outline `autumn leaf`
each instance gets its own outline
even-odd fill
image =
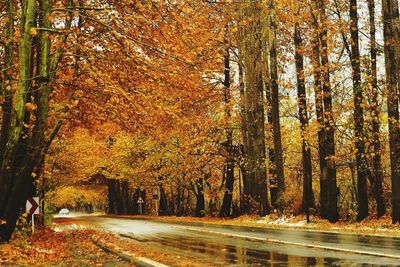
[[[37,36],[38,33],[36,28],[34,27],[32,27],[29,29],[29,33],[33,36]]]

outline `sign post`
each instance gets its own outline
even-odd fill
[[[138,204],[138,212],[141,216],[142,212],[142,205],[144,202],[142,198],[140,196],[137,202]]]
[[[35,214],[39,214],[39,197],[32,197],[28,199],[26,203],[26,211],[30,213],[32,217],[32,235],[34,235],[34,216]]]
[[[155,201],[156,215],[157,217],[158,215],[158,203],[159,195],[158,188],[154,188],[152,194],[153,192],[153,200]]]

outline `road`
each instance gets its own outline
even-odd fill
[[[311,231],[232,226],[226,226],[197,223],[167,222],[158,220],[114,218],[103,216],[85,216],[78,219],[93,227],[133,237],[138,240],[148,243],[165,251],[177,252],[182,255],[188,255],[208,264],[222,264],[228,266],[362,266],[400,266],[400,238],[395,238],[376,236],[363,236],[351,234],[328,233]]]

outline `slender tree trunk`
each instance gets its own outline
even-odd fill
[[[319,32],[318,13],[312,12],[313,16],[313,26],[314,30],[312,44],[312,61],[313,69],[314,85],[315,97],[316,115],[317,121],[319,125],[318,132],[318,146],[319,156],[320,178],[320,203],[326,202],[326,195],[325,187],[321,187],[322,181],[326,179],[326,173],[323,173],[323,170],[325,170],[327,165],[326,154],[323,144],[325,137],[324,121],[323,104],[322,80],[321,77],[321,68],[320,49]],[[322,209],[322,204],[320,204],[320,208]]]
[[[7,141],[9,137],[11,117],[11,111],[13,103],[12,94],[12,78],[10,74],[12,70],[13,62],[13,57],[14,47],[13,43],[14,37],[14,6],[12,0],[8,0],[6,4],[7,4],[7,36],[5,48],[5,54],[3,80],[1,85],[2,89],[2,94],[4,98],[4,102],[2,106],[2,124],[0,138],[0,162],[3,158],[6,147]]]
[[[177,195],[176,199],[177,203],[177,216],[183,216],[184,214],[185,204],[184,206],[185,201],[184,190],[179,184],[178,186]]]
[[[399,49],[398,30],[399,15],[398,11],[397,2],[393,0],[382,0],[382,11],[383,15],[384,37],[385,64],[386,74],[386,85],[387,101],[389,124],[389,144],[390,150],[391,170],[392,192],[392,223],[400,223],[400,141],[399,120],[398,77],[397,68],[400,62],[396,48]]]
[[[204,180],[203,178],[196,180],[196,187],[197,189],[195,193],[196,197],[196,205],[195,216],[198,217],[204,217],[205,215],[205,206],[204,187]]]
[[[249,147],[248,142],[246,118],[246,109],[247,111],[245,98],[246,96],[245,91],[243,70],[242,61],[241,55],[239,58],[238,71],[239,69],[239,81],[240,103],[239,101],[240,107],[240,120],[242,140],[241,151],[241,162],[239,163],[239,167],[241,176],[241,180],[240,179],[239,178],[240,204],[240,210],[241,214],[245,213],[247,200],[246,200],[243,192],[248,192],[247,186],[246,171],[245,167],[247,156],[247,148]],[[243,180],[243,188],[241,182]],[[239,55],[241,54],[239,49]]]
[[[378,101],[379,94],[377,78],[377,49],[376,40],[375,17],[375,0],[368,0],[370,35],[370,45],[371,67],[370,79],[372,94],[372,131],[373,156],[372,161],[371,185],[377,207],[377,219],[384,215],[386,211],[384,203],[382,186],[383,176],[381,162],[380,122],[380,105]]]
[[[269,146],[267,147],[268,157],[268,171],[270,198],[270,202],[272,203],[276,203],[277,201],[277,194],[278,188],[277,190],[278,184],[276,171],[275,156],[275,151],[274,146]],[[266,89],[267,113],[267,120],[269,124],[269,127],[273,128],[272,123],[273,119],[272,110],[272,101],[270,83],[268,83],[270,82],[266,83]],[[266,74],[270,75],[269,72]]]
[[[325,162],[322,164],[320,184],[321,191],[320,195],[321,217],[327,219],[332,222],[336,222],[339,218],[337,206],[337,190],[336,175],[335,156],[334,125],[332,105],[332,92],[330,82],[328,51],[328,46],[327,42],[328,38],[327,20],[324,0],[318,0],[318,10],[320,21],[319,35],[321,66],[321,72],[323,112],[323,124],[324,130],[322,146],[321,145]]]
[[[113,179],[107,179],[108,195],[108,213],[111,214],[116,214],[116,195],[115,184],[115,180]]]
[[[129,207],[130,203],[129,192],[129,182],[125,180],[124,179],[121,183],[122,187],[123,200],[124,206],[124,214],[129,214]]]
[[[2,120],[0,138],[0,168],[4,158],[4,154],[6,149],[7,142],[9,138],[11,123],[11,115],[13,103],[13,99],[11,78],[10,72],[12,71],[13,57],[13,52],[14,48],[13,44],[14,34],[14,6],[12,0],[9,0],[6,2],[7,6],[7,17],[8,21],[7,26],[7,42],[5,46],[5,50],[4,61],[5,63],[4,68],[3,79],[1,83],[2,94],[4,98],[4,102],[2,106]],[[5,202],[9,192],[6,192],[9,188],[11,181],[2,180],[1,173],[0,175],[0,219],[2,215],[1,209],[2,211],[4,208]]]
[[[309,208],[314,206],[314,195],[312,189],[312,173],[311,150],[307,140],[305,137],[305,133],[307,132],[309,123],[309,119],[307,109],[307,99],[305,83],[304,61],[303,54],[299,51],[302,51],[303,47],[303,43],[298,20],[300,10],[297,6],[294,30],[295,58],[296,70],[297,84],[298,106],[299,118],[301,125],[302,147],[302,155],[303,177],[303,191],[302,206],[307,215],[307,221],[309,221]]]
[[[272,205],[282,211],[285,205],[284,200],[285,185],[283,153],[281,137],[281,132],[279,108],[279,96],[278,73],[277,36],[276,9],[275,11],[275,0],[271,0],[270,13],[270,75],[271,103],[272,122],[274,146],[274,163],[277,181],[276,196],[275,200]]]
[[[168,215],[175,215],[175,210],[176,212],[175,205],[175,200],[176,196],[173,190],[173,187],[171,183],[170,186],[171,197],[169,201],[168,210]]]
[[[167,203],[167,199],[164,188],[165,187],[161,186],[159,188],[160,195],[159,210],[159,215],[165,216],[166,214],[167,216],[167,208],[168,210]]]
[[[231,110],[230,103],[231,99],[230,92],[230,67],[229,48],[227,48],[225,58],[224,84],[225,104],[225,113],[227,117],[228,121],[228,127],[226,130],[227,137],[226,146],[225,145],[228,155],[226,160],[226,164],[225,185],[225,191],[222,205],[220,213],[220,217],[229,217],[231,214],[232,202],[234,183],[234,173],[235,163],[233,157],[233,131],[229,124],[231,119]]]
[[[358,203],[358,209],[357,220],[360,221],[364,219],[368,216],[368,200],[367,185],[368,167],[365,152],[364,116],[363,101],[363,89],[361,85],[361,75],[360,58],[358,28],[358,17],[357,0],[350,0],[350,19],[351,47],[351,54],[350,56],[352,68],[353,84],[354,110],[354,138],[357,174],[357,179],[358,195],[357,199]]]
[[[269,16],[262,16],[261,24],[262,28],[261,35],[262,42],[262,46],[264,50],[262,54],[263,64],[263,78],[265,94],[266,108],[266,120],[268,124],[268,131],[273,128],[272,121],[273,121],[272,108],[271,84],[270,80],[271,80],[269,53],[270,39],[270,28],[269,23],[270,19]],[[267,145],[266,150],[268,159],[267,172],[267,187],[269,191],[267,189],[268,202],[268,206],[271,206],[271,203],[275,203],[277,198],[277,188],[278,184],[277,179],[276,170],[274,145],[271,146]]]

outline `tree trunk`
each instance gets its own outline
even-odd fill
[[[225,112],[228,122],[228,126],[226,130],[227,140],[225,145],[227,153],[225,173],[225,189],[223,201],[220,213],[220,217],[229,217],[231,214],[232,202],[234,183],[234,172],[235,164],[233,156],[233,131],[230,125],[231,117],[231,108],[230,104],[231,100],[230,89],[230,67],[229,48],[227,48],[225,58],[224,84],[225,102]]]
[[[129,182],[125,180],[121,181],[121,187],[123,202],[123,214],[128,214],[129,212],[129,204],[130,206],[129,200],[130,202],[129,195]]]
[[[400,223],[400,133],[398,124],[399,120],[398,77],[397,68],[400,62],[398,55],[399,46],[398,33],[399,16],[397,2],[393,0],[382,0],[382,7],[384,31],[384,46],[385,58],[386,80],[387,101],[389,124],[389,145],[390,149],[391,171],[392,193],[392,223]]]
[[[244,212],[251,213],[256,212],[261,215],[266,215],[270,209],[268,203],[266,176],[265,151],[265,139],[264,126],[265,120],[264,107],[263,77],[262,72],[261,41],[259,37],[261,35],[260,10],[257,3],[253,2],[247,3],[240,3],[240,19],[243,20],[248,17],[253,18],[248,25],[240,27],[239,32],[241,42],[240,47],[245,73],[244,78],[245,82],[244,95],[245,120],[244,147],[244,158],[245,178],[244,193],[245,197],[252,207]]]
[[[175,201],[176,195],[174,193],[172,184],[170,184],[170,187],[171,197],[168,203],[168,215],[175,215],[176,211],[175,206]]]
[[[239,56],[238,71],[239,69],[239,83],[240,103],[239,101],[240,107],[240,126],[242,139],[241,152],[241,160],[239,164],[240,174],[239,183],[240,205],[240,212],[241,214],[245,213],[246,208],[246,204],[245,197],[243,191],[247,193],[246,185],[247,187],[246,171],[245,166],[247,157],[246,152],[247,154],[248,142],[246,118],[246,109],[247,111],[245,98],[246,96],[245,91],[243,69],[241,58],[243,57]],[[241,55],[240,50],[239,51],[239,55]],[[243,182],[243,187],[241,183],[241,182]]]
[[[184,190],[179,184],[177,189],[176,204],[177,208],[176,215],[179,216],[183,216],[184,214],[184,205],[185,199],[184,194]]]
[[[319,126],[318,131],[318,146],[319,156],[320,178],[320,183],[324,179],[322,170],[324,170],[327,164],[325,151],[323,147],[323,143],[325,139],[325,131],[323,126],[324,122],[323,105],[322,92],[321,69],[320,50],[319,33],[318,13],[313,13],[313,27],[312,50],[312,54],[313,76],[314,80],[315,102],[316,117]],[[320,202],[325,201],[323,196],[321,195],[327,193],[320,188]]]
[[[36,14],[36,0],[27,0],[23,7],[21,29],[22,27],[22,34],[19,52],[19,77],[18,88],[15,97],[15,106],[11,113],[9,126],[2,125],[2,127],[9,127],[9,131],[7,143],[1,163],[0,182],[1,187],[0,190],[0,219],[6,221],[6,224],[0,225],[0,240],[9,240],[13,231],[20,212],[25,203],[28,192],[33,183],[31,175],[25,176],[25,166],[21,171],[15,168],[15,163],[20,146],[21,138],[24,131],[24,120],[26,108],[25,106],[27,94],[31,85],[32,61],[32,41],[33,37],[30,33],[30,29],[35,26]],[[29,166],[32,164],[28,163],[25,165]]]
[[[361,221],[368,216],[368,202],[367,185],[368,167],[365,152],[364,116],[363,101],[363,89],[361,85],[361,77],[360,58],[358,28],[358,17],[357,0],[350,0],[350,19],[351,47],[351,53],[350,57],[352,69],[353,87],[354,109],[354,138],[357,174],[357,179],[358,195],[357,199],[358,203],[358,209],[357,220]]]
[[[372,93],[372,120],[372,140],[373,150],[371,180],[371,185],[377,207],[377,219],[384,215],[386,211],[384,203],[382,186],[383,176],[381,162],[380,124],[380,105],[378,101],[379,94],[377,78],[377,49],[376,40],[375,17],[375,0],[368,0],[370,35],[370,48],[371,64],[370,81]]]
[[[270,202],[267,204],[275,203],[277,199],[277,188],[278,184],[277,179],[275,159],[275,154],[274,145],[270,146],[267,146],[268,166],[267,173],[267,177],[269,184],[268,183],[269,189],[269,198]],[[269,59],[267,53],[263,53],[265,54],[264,65],[264,71],[265,96],[267,104],[266,116],[267,116],[268,127],[273,128],[272,121],[273,121],[272,108],[271,84],[270,82]],[[269,36],[264,37],[267,39],[264,45],[266,46],[269,45]]]
[[[108,213],[111,214],[116,214],[116,199],[115,180],[113,179],[107,179],[108,193]]]
[[[195,216],[198,217],[204,217],[205,215],[205,206],[204,187],[204,179],[201,178],[196,181],[196,185],[195,185],[197,189],[195,193],[196,197],[196,205]]]
[[[327,219],[331,222],[336,222],[339,218],[337,206],[337,193],[336,173],[335,158],[334,123],[332,109],[332,94],[331,90],[329,69],[328,50],[328,46],[327,42],[328,38],[327,20],[324,0],[317,0],[318,13],[320,20],[319,29],[319,35],[321,66],[322,101],[323,105],[323,133],[321,136],[323,139],[320,148],[320,160],[322,159],[321,167],[320,190],[320,212],[322,218]]]
[[[167,215],[167,209],[168,211],[167,202],[167,198],[163,186],[160,186],[159,188],[160,196],[159,209],[158,214],[163,216]]]
[[[299,51],[302,51],[303,47],[303,43],[299,27],[299,23],[297,19],[299,16],[300,9],[298,5],[296,12],[296,21],[294,27],[295,60],[296,68],[297,85],[298,107],[299,118],[301,125],[302,147],[302,156],[303,178],[303,189],[302,206],[307,215],[307,221],[309,221],[309,208],[314,206],[314,195],[312,189],[312,173],[311,150],[305,135],[308,130],[309,120],[307,109],[307,99],[305,83],[304,61],[303,54]]]
[[[118,180],[114,181],[116,182],[116,202],[117,214],[124,214],[124,202],[123,193],[123,189],[121,185],[121,180],[116,179]]]
[[[284,170],[283,153],[281,137],[279,106],[279,95],[278,74],[277,39],[277,28],[276,19],[275,0],[271,0],[270,13],[270,75],[271,104],[272,122],[274,146],[274,160],[273,164],[275,168],[276,178],[277,179],[276,196],[272,205],[279,210],[283,210],[285,205],[284,200],[285,185]]]
[[[12,0],[7,0],[7,20],[8,18],[7,27],[7,39],[5,47],[5,52],[3,80],[1,86],[2,90],[2,94],[4,98],[4,102],[2,106],[2,124],[0,138],[0,163],[3,158],[6,147],[7,141],[9,137],[11,117],[11,110],[13,105],[12,92],[12,78],[10,74],[13,64],[13,53],[14,47],[13,43],[14,37],[14,6]]]

